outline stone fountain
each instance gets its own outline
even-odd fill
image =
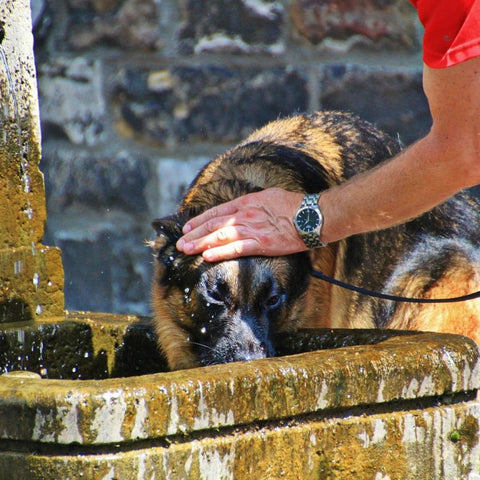
[[[45,199],[40,163],[40,136],[29,0],[1,2],[0,123],[0,222],[0,323],[0,434],[0,478],[11,479],[264,479],[455,479],[480,480],[480,402],[476,399],[480,383],[479,349],[470,339],[452,335],[383,331],[309,331],[290,336],[278,358],[167,372],[148,325],[148,319],[97,313],[64,311],[61,251],[42,245]]]

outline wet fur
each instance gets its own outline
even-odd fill
[[[187,256],[177,251],[175,244],[187,219],[213,206],[247,193],[275,186],[289,190],[309,193],[320,192],[376,165],[400,151],[400,143],[354,115],[336,112],[323,112],[275,121],[256,131],[240,144],[212,161],[196,176],[176,214],[153,222],[158,235],[153,243],[156,258],[153,291],[154,322],[159,342],[171,369],[265,357],[275,354],[271,340],[274,333],[305,327],[417,329],[457,333],[469,336],[480,343],[480,300],[452,304],[420,305],[384,301],[350,292],[310,277],[312,265],[335,278],[371,289],[398,295],[432,298],[456,296],[480,289],[480,215],[477,203],[465,193],[459,194],[430,212],[404,225],[378,232],[355,236],[312,252],[274,258],[252,257],[212,264],[203,261],[200,256]]]

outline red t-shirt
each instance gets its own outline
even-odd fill
[[[409,0],[417,8],[419,18],[425,29],[423,41],[423,61],[431,68],[441,68],[451,66],[480,55],[480,0]]]

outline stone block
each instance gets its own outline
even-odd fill
[[[158,144],[172,146],[182,143],[204,142],[229,143],[238,141],[254,129],[280,116],[306,110],[308,103],[307,79],[303,72],[289,67],[267,68],[236,68],[214,64],[198,66],[181,66],[155,71],[127,68],[114,86],[113,101],[117,106],[122,130]]]
[[[248,54],[256,53],[279,54],[284,52],[284,8],[280,2],[269,0],[233,0],[228,2],[216,0],[183,0],[181,10],[183,23],[179,33],[179,51],[184,54],[213,53]]]
[[[41,109],[42,130],[46,138],[66,138],[74,144],[96,145],[104,138],[106,108],[103,93],[101,69],[100,62],[95,60],[88,60],[82,57],[78,57],[74,59],[58,58],[54,61],[49,63],[44,63],[39,66],[39,90]]]
[[[162,47],[159,6],[161,2],[149,0],[68,0],[69,9],[67,39],[70,46],[74,49],[85,49],[107,44],[116,47],[140,50],[156,50]]]
[[[335,51],[344,53],[359,45],[371,48],[390,48],[411,50],[419,46],[416,30],[417,23],[415,10],[410,3],[403,0],[343,0],[339,1],[329,0],[292,0],[290,7],[290,15],[295,31],[311,44],[319,45],[326,50]]]
[[[61,253],[59,249],[37,245],[39,246],[2,249],[0,251],[0,323],[11,322],[21,322],[62,316],[64,307],[63,284],[64,283]]]
[[[349,110],[374,123],[382,129],[394,136],[399,135],[404,144],[409,144],[428,133],[431,125],[431,119],[427,100],[424,94],[422,84],[422,74],[420,70],[404,70],[381,68],[373,68],[365,66],[337,64],[326,66],[323,71],[319,99],[320,106],[325,109]]]
[[[44,171],[48,211],[61,213],[63,209],[76,204],[80,204],[105,211],[117,209],[140,216],[147,215],[148,204],[147,193],[147,184],[150,178],[150,165],[148,159],[142,155],[126,150],[102,150],[93,152],[52,142],[46,144],[43,152],[42,169]]]
[[[9,247],[29,246],[34,245],[42,240],[44,232],[44,224],[46,216],[45,203],[44,180],[42,175],[38,168],[38,144],[30,138],[25,140],[26,144],[22,144],[21,152],[15,141],[4,144],[0,143],[0,190],[3,200],[0,204],[0,248]],[[28,135],[23,135],[26,139]]]
[[[150,288],[153,269],[151,252],[145,241],[152,238],[154,232],[150,225],[150,218],[138,220],[135,216],[118,210],[98,210],[77,204],[58,212],[50,212],[47,227],[46,242],[61,248],[65,273],[65,301],[67,309],[137,314],[146,315],[150,313]]]
[[[154,213],[157,217],[161,217],[173,214],[176,211],[179,204],[188,187],[200,170],[210,159],[209,158],[193,158],[185,160],[173,159],[160,159],[157,164],[157,175],[158,181],[159,203]]]

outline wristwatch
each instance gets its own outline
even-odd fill
[[[298,232],[305,244],[309,249],[328,245],[320,240],[321,231],[323,223],[323,217],[318,204],[319,194],[307,194],[304,198],[295,216],[294,223]]]

